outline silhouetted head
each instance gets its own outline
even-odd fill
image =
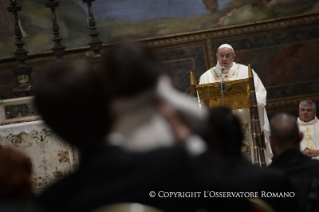
[[[35,104],[40,114],[48,126],[68,142],[80,146],[88,144],[93,141],[106,135],[111,125],[109,106],[108,101],[107,90],[104,86],[99,72],[92,68],[91,64],[84,60],[76,60],[74,61],[58,63],[50,67],[41,74],[35,86]]]
[[[271,119],[270,124],[271,131],[270,142],[272,146],[272,149],[278,154],[287,149],[291,149],[292,148],[300,150],[299,149],[299,144],[302,139],[303,134],[299,132],[299,129],[294,116],[285,113],[281,113],[276,115]]]
[[[130,97],[153,88],[156,86],[158,78],[160,74],[159,70],[158,63],[153,54],[146,45],[140,42],[135,42],[123,41],[112,46],[107,53],[104,60],[104,72],[105,76],[104,81],[109,85],[113,95],[116,98],[126,97]]]
[[[224,107],[217,107],[210,109],[209,120],[208,125],[204,138],[212,148],[216,150],[219,154],[223,156],[227,156],[241,154],[241,148],[243,139],[243,135],[241,127],[240,122],[237,117],[233,114],[231,109]]]

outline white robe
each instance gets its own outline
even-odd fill
[[[269,143],[270,129],[269,123],[266,111],[265,109],[267,92],[260,79],[256,73],[253,71],[255,89],[256,93],[258,109],[261,129],[264,133],[265,137],[266,148],[265,152],[266,162],[267,166],[271,163],[273,154]],[[229,69],[225,69],[223,73],[223,81],[228,81],[235,80],[244,79],[248,78],[248,67],[244,65],[233,62]],[[218,62],[214,67],[210,69],[200,76],[199,84],[206,84],[211,83],[220,82],[221,67]],[[234,110],[234,114],[238,116],[242,123],[248,123],[250,127],[251,120],[250,115],[250,109],[237,109],[239,110]]]
[[[311,121],[309,122],[304,122],[299,119],[299,117],[298,116],[297,122],[300,132],[304,132],[304,136],[301,142],[300,143],[300,149],[303,150],[308,147],[309,149],[318,150],[319,150],[319,122],[317,117]],[[319,156],[315,157],[312,158],[315,159],[319,160]]]

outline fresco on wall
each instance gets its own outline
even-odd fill
[[[236,56],[235,61],[244,64],[250,64],[259,76],[267,90],[267,99],[274,99],[302,95],[319,93],[319,74],[318,70],[319,62],[317,58],[317,53],[319,50],[319,41],[318,37],[319,31],[319,27],[313,27],[300,30],[289,31],[281,33],[276,33],[259,36],[255,36],[239,39],[231,40],[220,42],[216,45],[226,42],[232,45],[236,52]]]
[[[46,52],[50,51],[54,44],[52,41],[53,36],[52,31],[52,17],[50,9],[45,7],[45,4],[50,1],[39,0],[18,0],[18,5],[23,7],[22,9],[18,14],[21,29],[23,36],[22,40],[25,42],[24,49],[28,51],[31,54]],[[85,11],[77,4],[70,0],[63,0],[59,7],[56,10],[56,14],[60,30],[60,35],[63,39],[62,44],[68,48],[73,48],[87,45],[90,39],[88,35],[89,31],[89,28],[86,20],[87,18]],[[14,45],[15,40],[14,35],[14,31],[12,27],[14,23],[14,19],[11,13],[8,12],[6,8],[9,6],[9,1],[0,0],[0,50],[1,48],[0,58],[9,57],[13,57],[16,48]]]
[[[319,10],[319,0],[208,0],[120,0],[112,0],[104,1],[98,0],[93,3],[93,10],[101,40],[107,43],[114,38],[124,36],[134,36],[138,38],[148,38],[209,29],[246,23],[253,23],[257,21],[315,12]],[[24,38],[23,39],[26,43],[25,48],[31,54],[49,51],[53,47],[51,25],[51,11],[45,7],[46,1],[40,0],[18,0],[19,5],[23,6],[22,10],[19,14],[19,19]],[[58,21],[63,42],[67,49],[86,46],[90,40],[87,19],[87,5],[80,0],[62,0],[56,11]],[[12,57],[15,49],[14,42],[14,34],[12,26],[14,22],[12,15],[7,13],[8,1],[1,0],[0,15],[0,58]]]

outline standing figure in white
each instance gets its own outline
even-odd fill
[[[221,76],[223,81],[228,81],[235,80],[244,79],[248,78],[248,66],[244,65],[234,62],[235,56],[235,52],[231,45],[227,44],[223,44],[218,48],[218,52],[216,54],[217,60],[217,64],[213,67],[200,76],[199,84],[205,84],[219,82]],[[266,150],[265,148],[265,156],[266,164],[268,165],[271,163],[273,154],[269,143],[270,129],[269,123],[266,111],[265,109],[267,92],[260,79],[256,73],[252,69],[254,80],[255,90],[257,101],[261,131],[264,132]],[[233,111],[240,119],[242,124],[248,124],[250,127],[251,119],[250,115],[250,111],[247,107],[246,109],[238,109]],[[222,73],[222,68],[224,68]],[[252,135],[249,136],[252,138]]]

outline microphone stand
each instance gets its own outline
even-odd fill
[[[226,67],[222,67],[220,77],[220,84],[221,88],[222,100],[223,106],[225,106],[224,99],[224,91],[223,84],[221,83],[223,83],[222,79],[222,75],[225,68]]]

